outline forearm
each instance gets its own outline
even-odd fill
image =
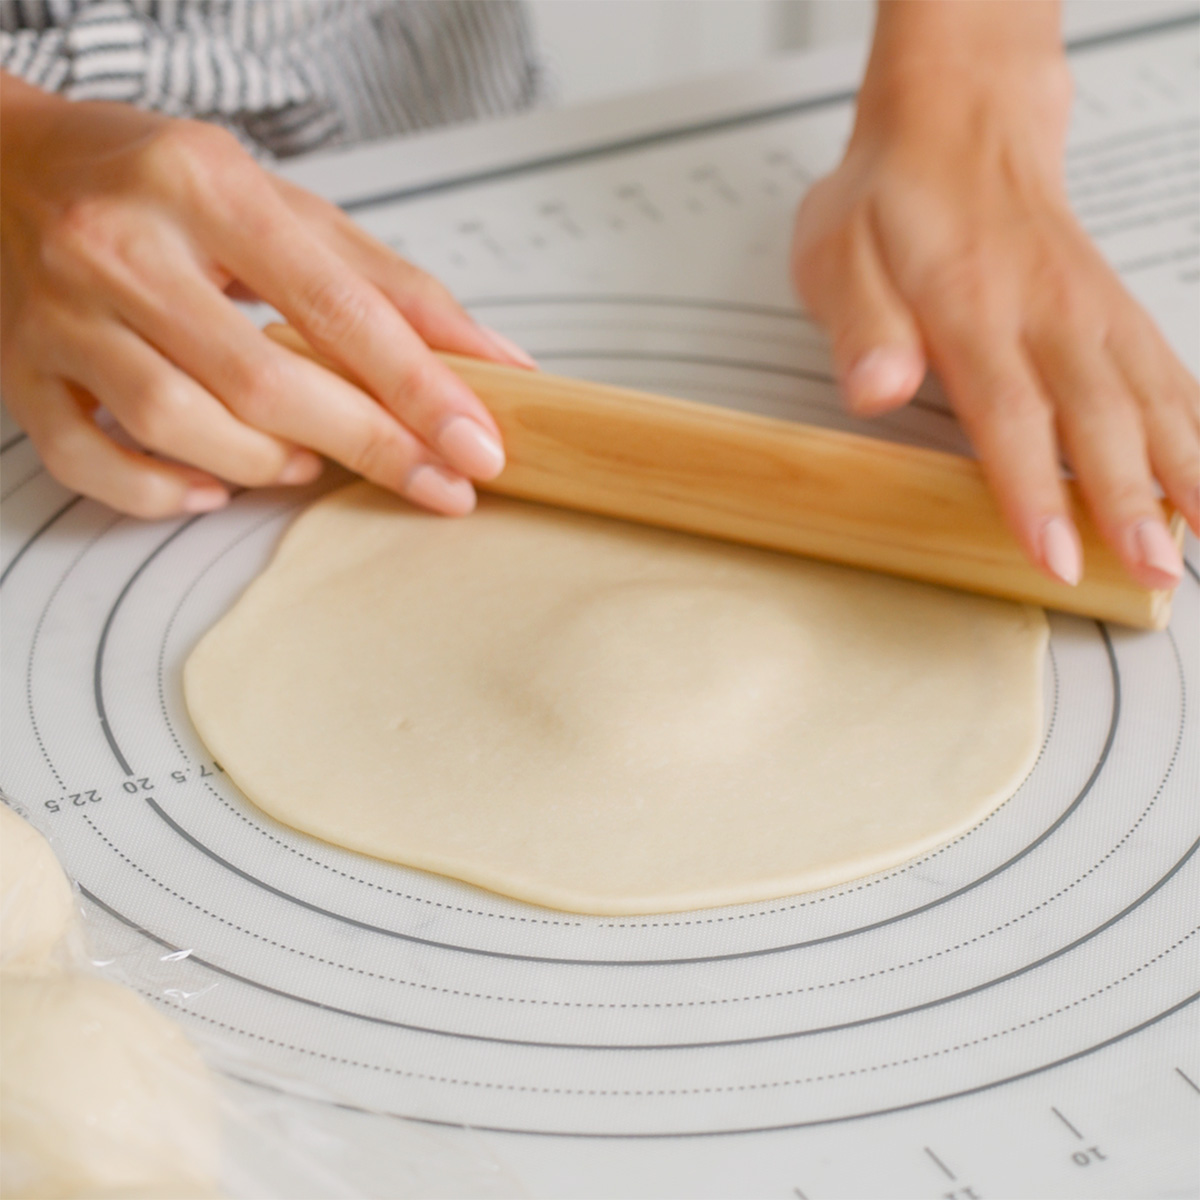
[[[3,182],[6,188],[14,185],[21,169],[21,165],[30,153],[36,153],[38,144],[49,132],[59,111],[70,102],[59,96],[32,85],[7,72],[0,71],[0,175],[9,175]]]
[[[6,71],[0,70],[0,111],[3,115],[3,123],[33,111],[43,111],[67,103],[62,97],[30,84],[19,77]]]
[[[880,0],[877,11],[873,58],[885,63],[916,62],[931,66],[961,64],[985,73],[990,63],[1019,56],[1024,58],[1055,57],[1061,54],[1061,6],[1059,0]]]

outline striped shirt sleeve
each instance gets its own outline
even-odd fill
[[[72,99],[121,101],[168,114],[219,121],[260,150],[277,157],[526,108],[538,99],[541,78],[526,13],[517,0],[198,0],[0,0],[0,68]]]

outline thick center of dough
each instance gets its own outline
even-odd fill
[[[569,596],[549,611],[528,639],[500,640],[479,657],[480,676],[495,682],[498,701],[511,705],[515,715],[541,728],[564,751],[613,755],[632,765],[666,762],[728,760],[751,750],[780,718],[780,704],[790,697],[795,702],[796,682],[803,672],[805,631],[783,607],[769,598],[740,596],[735,586],[669,579],[623,581]]]

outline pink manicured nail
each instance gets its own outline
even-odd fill
[[[1137,555],[1145,566],[1176,581],[1181,577],[1183,569],[1182,559],[1178,547],[1164,524],[1159,520],[1147,519],[1136,525],[1133,531]]]
[[[538,364],[525,350],[503,335],[489,327],[479,326],[482,330],[495,345],[509,358],[515,362],[529,369],[538,369]]]
[[[843,387],[847,400],[853,408],[873,408],[909,395],[919,385],[923,372],[923,364],[919,356],[910,349],[895,347],[880,347],[870,351],[855,362],[843,379]]]
[[[278,483],[288,485],[300,485],[314,481],[323,471],[323,463],[319,456],[306,451],[297,451],[290,456],[279,473]]]
[[[1065,517],[1057,516],[1046,521],[1040,533],[1040,547],[1042,562],[1052,575],[1069,586],[1076,586],[1081,579],[1083,569],[1082,552],[1077,533],[1071,523]]]
[[[413,503],[446,515],[466,515],[474,509],[476,499],[475,492],[469,481],[431,464],[420,464],[412,471],[405,487],[405,494]]]
[[[210,512],[224,507],[228,502],[230,497],[226,490],[216,487],[198,487],[187,490],[183,499],[183,511],[193,514],[200,514]]]
[[[489,480],[500,474],[505,465],[505,457],[503,449],[495,437],[475,421],[465,416],[455,416],[445,423],[436,437],[436,448],[451,464],[471,477],[482,480]]]

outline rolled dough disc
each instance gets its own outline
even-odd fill
[[[633,525],[490,498],[463,522],[420,514],[368,484],[354,484],[319,501],[294,523],[269,567],[190,655],[184,677],[187,704],[202,739],[249,798],[279,821],[342,847],[464,880],[522,900],[569,911],[610,915],[674,911],[766,899],[821,888],[884,869],[947,841],[985,817],[1019,785],[1036,756],[1042,732],[1042,671],[1048,624],[1038,609]]]

